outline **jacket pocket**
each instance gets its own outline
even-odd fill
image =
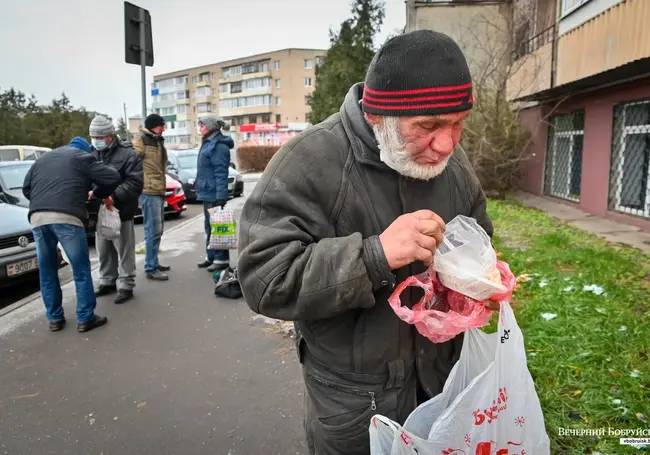
[[[336,377],[335,373],[305,367],[305,381],[307,392],[312,404],[313,420],[323,433],[326,439],[339,440],[347,440],[359,437],[367,433],[371,417],[375,414],[379,413],[391,415],[390,406],[386,400],[383,388],[383,380],[378,376],[376,381],[368,381],[367,375],[359,375],[361,380],[357,381]]]

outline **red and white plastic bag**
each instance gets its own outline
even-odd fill
[[[468,330],[465,335],[460,359],[453,368],[440,394],[416,408],[407,419],[403,427],[384,416],[376,415],[371,419],[370,430],[371,455],[550,455],[550,442],[545,429],[543,414],[527,364],[523,337],[509,303],[501,303],[498,333],[487,334],[479,329]]]

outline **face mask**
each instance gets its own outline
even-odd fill
[[[94,148],[98,150],[102,150],[106,148],[107,147],[106,143],[104,139],[98,140],[100,139],[91,139],[92,144]]]

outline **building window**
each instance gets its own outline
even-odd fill
[[[582,5],[590,1],[591,0],[562,0],[562,14],[564,15],[572,11]]]
[[[192,83],[195,84],[196,84],[198,80],[197,76],[193,76],[195,77],[192,77]]]
[[[266,63],[262,63],[261,67],[261,71],[264,72],[268,72],[269,70],[269,66],[268,62],[264,62]]]
[[[310,114],[309,112],[305,114],[305,121],[306,123],[310,123],[311,121],[311,112]]]
[[[183,114],[187,113],[187,105],[178,105],[176,106],[177,110],[178,115],[179,114]]]
[[[277,98],[276,96],[276,106],[281,106],[282,102],[282,98],[278,96]]]
[[[196,112],[198,113],[202,113],[211,112],[212,106],[211,104],[207,103],[200,103],[196,105]]]
[[[281,114],[276,114],[275,121],[278,124],[282,123],[281,122]]]
[[[262,123],[270,123],[271,121],[271,115],[269,114],[263,114],[262,117]]]
[[[275,88],[279,89],[280,87],[281,89],[281,81],[280,79],[276,79],[275,82]]]
[[[248,74],[255,73],[259,71],[259,67],[258,62],[249,62],[251,63],[246,63],[242,65],[242,74]]]
[[[310,104],[311,97],[310,95],[306,95],[305,98],[305,104],[308,105]]]
[[[271,95],[255,95],[253,96],[249,96],[234,98],[220,100],[219,109],[229,109],[251,107],[266,106],[270,106],[272,99]]]
[[[614,119],[611,168],[610,177],[609,202],[610,209],[633,215],[650,218],[650,100],[621,104],[614,107]]]
[[[304,68],[307,69],[312,69],[313,67],[313,61],[310,59],[305,59],[304,62]]]
[[[312,79],[311,77],[308,77],[304,78],[304,83],[305,87],[311,87],[312,85]]]
[[[275,71],[279,71],[280,69],[280,61],[276,61],[278,60],[274,61],[274,69]]]
[[[241,93],[242,91],[242,82],[235,82],[230,84],[230,92],[233,93]]]
[[[582,160],[584,137],[584,111],[579,111],[568,114],[551,117],[545,167],[545,194],[552,196],[578,202],[580,201],[582,170]]]
[[[324,62],[324,56],[316,56],[315,61],[316,59],[316,65],[317,67],[323,64]]]

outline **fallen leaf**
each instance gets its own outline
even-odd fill
[[[141,401],[143,402],[138,403],[136,407],[138,408],[142,408],[146,406],[147,404],[147,402],[145,401]]]
[[[25,398],[32,398],[36,397],[41,393],[39,392],[36,393],[27,395],[23,395],[19,396],[10,397],[10,399],[15,400]]]
[[[582,394],[583,393],[582,390],[576,390],[573,392],[573,396],[578,396]]]
[[[637,419],[643,422],[645,422],[647,421],[645,415],[641,413],[637,413],[635,414],[637,418]]]
[[[621,375],[622,374],[616,371],[611,371],[612,376],[616,377],[620,377]]]

